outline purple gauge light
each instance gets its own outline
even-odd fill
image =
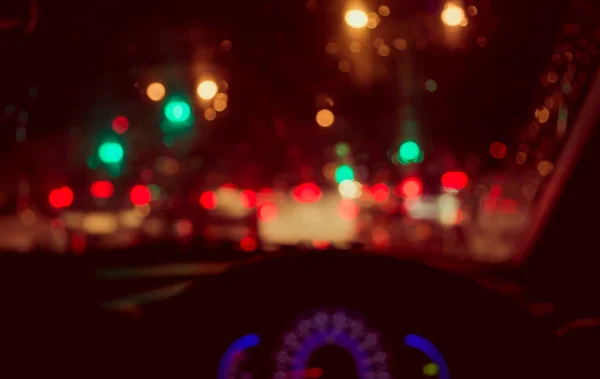
[[[293,329],[284,335],[282,346],[276,354],[276,369],[273,379],[317,379],[323,376],[330,377],[348,376],[360,379],[373,378],[390,378],[387,366],[387,354],[382,351],[378,335],[369,330],[360,320],[348,316],[343,312],[339,311],[334,313],[318,312],[305,319],[299,321]]]

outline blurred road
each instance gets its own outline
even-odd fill
[[[524,205],[514,203],[510,209],[481,209],[475,213],[477,218],[472,220],[473,209],[465,209],[453,195],[425,196],[409,201],[391,197],[379,203],[370,203],[344,198],[336,192],[331,191],[300,199],[289,193],[274,193],[264,198],[250,199],[241,191],[228,189],[222,193],[216,193],[215,202],[206,209],[199,207],[190,209],[186,216],[170,217],[166,214],[156,213],[147,206],[112,212],[63,212],[60,217],[70,234],[70,249],[77,254],[96,247],[107,250],[131,246],[144,240],[184,240],[194,235],[215,241],[220,240],[237,241],[241,251],[252,252],[261,244],[266,247],[303,244],[319,249],[331,246],[345,248],[357,241],[369,248],[386,254],[402,255],[406,252],[421,251],[425,256],[440,255],[484,262],[502,262],[510,259],[527,220],[528,210]],[[17,217],[5,217],[0,224],[0,231],[5,237],[5,250],[31,251],[35,248],[56,250],[56,238],[43,237],[49,233],[41,233],[39,225],[50,225],[50,220],[24,213]],[[25,215],[36,220],[35,225]],[[42,228],[57,233],[51,227]]]

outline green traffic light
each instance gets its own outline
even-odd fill
[[[105,163],[116,163],[120,162],[123,158],[124,154],[124,150],[120,143],[114,142],[105,142],[100,145],[98,151],[98,155],[101,161]]]
[[[419,146],[416,142],[412,141],[405,141],[400,147],[398,157],[400,162],[403,163],[418,162],[421,155],[421,150]]]
[[[166,104],[164,111],[165,117],[170,121],[174,123],[183,123],[189,120],[191,116],[191,107],[187,102],[179,100],[172,100]]]
[[[337,183],[340,183],[345,180],[353,180],[355,176],[354,175],[354,171],[351,166],[346,165],[342,165],[338,167],[337,168],[335,172],[335,179]]]

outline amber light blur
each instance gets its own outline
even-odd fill
[[[327,109],[323,109],[319,111],[318,111],[316,115],[316,121],[319,126],[326,128],[332,126],[334,122],[335,118],[333,112]]]
[[[158,82],[154,82],[149,85],[148,86],[146,90],[146,94],[150,100],[154,101],[158,101],[162,100],[165,96],[166,94],[166,90],[164,85]]]
[[[461,25],[465,20],[465,13],[462,7],[454,3],[449,2],[445,5],[443,10],[441,14],[441,18],[444,24],[452,27]]]
[[[200,98],[204,100],[210,100],[215,97],[218,91],[218,87],[216,83],[214,81],[210,80],[206,80],[201,82],[200,82],[197,87],[197,93]]]
[[[366,27],[368,23],[369,19],[367,13],[361,10],[355,9],[351,9],[346,12],[344,19],[347,25],[353,28],[358,29]]]

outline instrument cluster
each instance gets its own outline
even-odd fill
[[[254,360],[270,355],[259,352],[267,346],[274,344],[270,341],[262,341],[261,336],[254,333],[247,334],[232,342],[223,355],[219,364],[218,379],[252,379],[257,378],[290,379],[325,379],[329,378],[362,379],[390,379],[395,377],[424,378],[449,378],[449,368],[441,351],[429,340],[424,336],[406,333],[402,346],[394,346],[393,351],[399,354],[395,357],[386,338],[369,323],[366,316],[343,309],[319,309],[307,313],[299,318],[282,333],[271,356],[272,362],[258,362]]]

